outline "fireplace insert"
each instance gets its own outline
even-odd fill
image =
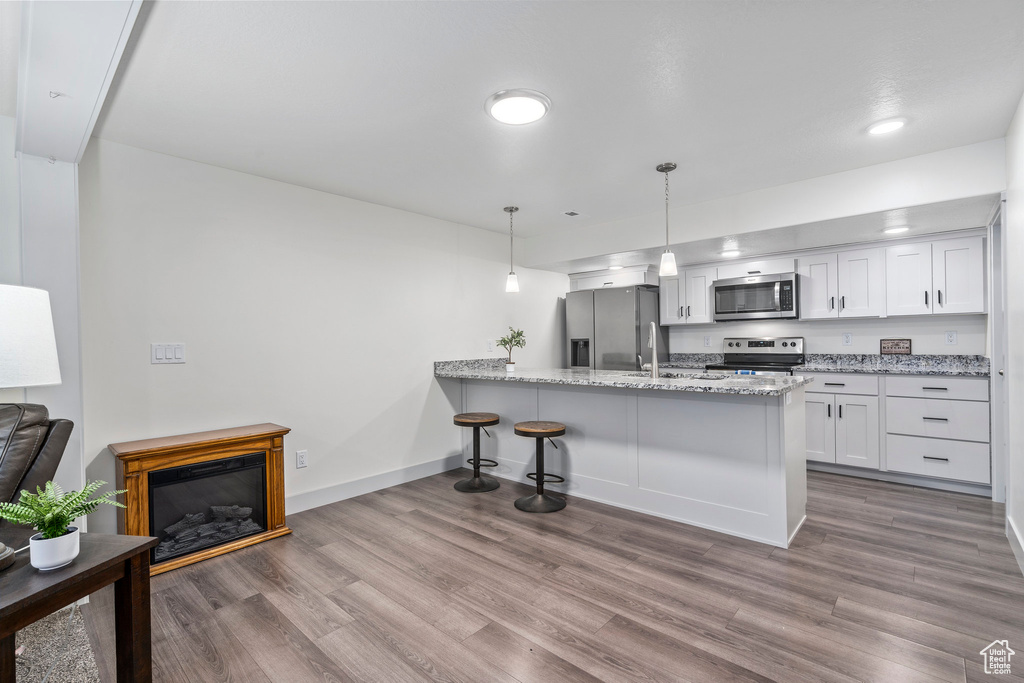
[[[156,564],[265,531],[267,527],[266,496],[266,452],[260,452],[153,471],[148,475],[150,535],[160,538],[160,543],[152,550],[151,563]]]

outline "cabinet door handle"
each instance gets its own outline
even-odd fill
[[[826,404],[827,412],[827,417],[830,418],[831,418],[831,404]]]
[[[939,457],[927,456],[923,456],[922,455],[923,459],[932,460],[938,461],[949,462],[949,458]]]
[[[924,291],[924,301],[926,308],[929,304],[929,300],[928,291]]]
[[[846,309],[845,308],[845,295],[844,295],[840,297],[840,310]]]
[[[921,390],[924,390],[948,391],[948,387],[939,387],[927,386],[923,386]]]
[[[935,417],[931,417],[925,416],[921,419],[927,421],[948,422],[950,420],[947,418]]]
[[[829,382],[825,382],[824,385],[827,386],[845,386],[845,383]]]
[[[838,418],[841,419],[842,419],[842,404],[839,404],[838,407]]]
[[[680,308],[679,315],[680,318],[685,318],[685,307],[681,306]]]
[[[830,299],[830,305],[829,310],[835,310],[835,298],[833,295]]]
[[[942,298],[942,294],[941,290],[937,290],[937,297],[938,305],[942,306],[943,304]]]
[[[690,312],[691,307],[689,306],[690,305],[686,306],[686,316],[689,317],[690,317],[691,313]]]
[[[752,275],[759,274],[762,272],[759,270],[749,270],[751,271],[747,271],[747,274]]]

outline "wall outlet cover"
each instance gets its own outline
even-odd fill
[[[957,331],[945,331],[945,343],[948,345],[957,345]]]
[[[307,467],[308,463],[307,461],[308,451],[306,450],[297,450],[296,453],[296,469]]]
[[[852,333],[843,333],[842,338],[842,346],[851,346],[853,343],[853,337]]]
[[[488,339],[486,342],[486,346],[487,352],[494,352],[496,348],[496,341],[492,339]]]
[[[705,335],[704,338],[704,347],[711,347],[711,336],[709,335]]]

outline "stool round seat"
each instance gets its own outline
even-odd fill
[[[456,490],[466,493],[479,493],[491,491],[499,488],[500,484],[496,479],[481,475],[480,467],[497,467],[498,463],[494,460],[480,457],[480,429],[499,424],[500,419],[498,414],[487,412],[469,412],[454,415],[453,421],[456,426],[473,428],[473,457],[466,461],[473,467],[473,475],[470,479],[461,480],[453,485]]]
[[[466,413],[456,414],[453,419],[455,425],[464,427],[487,426],[491,426],[499,424],[499,415],[487,412],[472,412]]]
[[[515,423],[514,434],[521,436],[536,439],[536,471],[525,475],[536,482],[536,493],[518,499],[513,503],[517,509],[527,512],[538,513],[554,512],[563,509],[566,505],[565,499],[545,492],[544,483],[561,483],[566,480],[558,475],[544,472],[544,440],[559,436],[563,436],[566,432],[566,426],[562,423],[550,421],[526,421]],[[552,445],[558,446],[552,441]]]
[[[566,431],[566,426],[561,423],[550,421],[526,421],[514,424],[514,434],[525,437],[546,438],[565,435]]]

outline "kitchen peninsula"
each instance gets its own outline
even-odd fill
[[[554,490],[786,548],[805,518],[806,491],[804,386],[813,380],[800,377],[762,377],[708,376],[697,373],[651,379],[646,373],[558,369],[520,370],[510,375],[490,361],[446,361],[435,363],[435,377],[442,383],[458,383],[457,412],[482,411],[499,413],[502,423],[490,429],[492,439],[483,439],[482,456],[497,460],[500,466],[489,473],[529,484],[526,473],[532,471],[533,444],[513,434],[513,423],[528,420],[556,420],[567,425],[566,435],[557,440],[558,450],[549,450],[547,469],[566,477],[566,484],[551,486]],[[463,452],[469,457],[472,445],[464,435]]]

